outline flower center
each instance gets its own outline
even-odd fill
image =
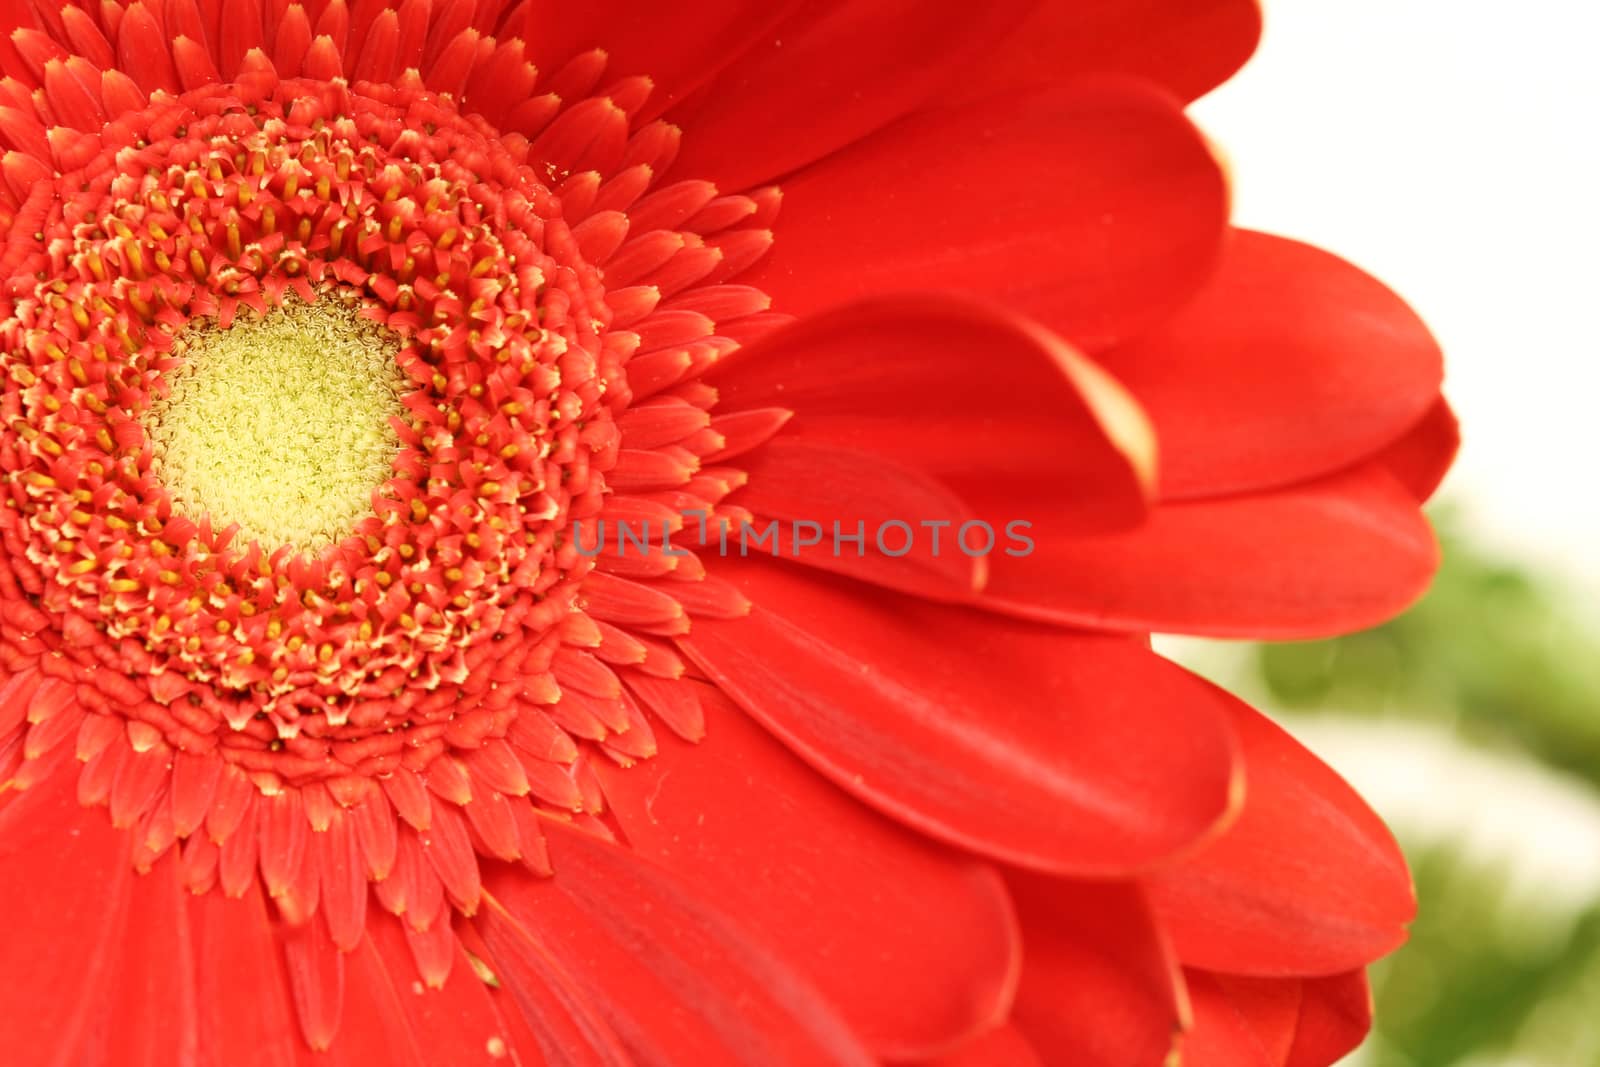
[[[170,390],[147,408],[143,422],[153,446],[154,468],[178,509],[196,520],[208,514],[217,530],[237,523],[241,541],[257,540],[268,551],[282,544],[315,551],[349,534],[358,520],[372,511],[372,495],[389,477],[400,445],[390,419],[401,416],[406,382],[394,359],[400,340],[343,301],[326,297],[311,305],[294,299],[256,319],[237,318],[227,330],[208,319],[189,327],[175,343],[173,353],[181,362],[164,376]]]
[[[421,88],[276,80],[162,95],[107,129],[95,161],[42,200],[40,259],[0,293],[0,385],[11,505],[0,511],[0,534],[22,539],[14,593],[58,676],[70,671],[95,707],[127,720],[142,750],[215,754],[265,791],[426,769],[439,759],[503,737],[523,708],[538,715],[564,691],[555,664],[592,563],[562,535],[600,512],[621,444],[615,413],[628,403],[627,340],[606,341],[613,313],[557,198],[527,161],[527,144],[507,144]],[[670,618],[650,617],[662,633],[682,632],[685,611],[671,601]],[[129,152],[162,164],[154,169],[125,163]]]
[[[98,127],[92,136],[47,139],[50,159],[0,152],[0,459],[0,704],[18,728],[0,728],[0,783],[24,787],[73,755],[84,762],[76,796],[130,830],[133,863],[143,871],[176,848],[189,890],[243,896],[258,880],[286,923],[300,927],[318,912],[342,952],[360,944],[368,894],[406,923],[420,968],[449,962],[456,911],[470,916],[480,903],[482,857],[550,874],[545,817],[579,818],[606,831],[603,762],[626,766],[657,754],[656,723],[693,742],[704,735],[703,685],[672,644],[697,618],[738,619],[751,604],[683,548],[594,558],[573,531],[625,520],[664,529],[688,511],[724,523],[750,514],[723,502],[746,478],[720,462],[756,447],[783,424],[768,411],[717,422],[703,370],[782,321],[759,290],[727,283],[768,250],[778,190],[722,198],[708,182],[656,183],[677,152],[678,131],[663,120],[632,126],[649,79],[627,78],[591,98],[604,66],[582,61],[541,96],[522,44],[466,26],[459,3],[439,6],[429,33],[401,46],[374,26],[363,71],[433,52],[428,82],[414,69],[347,81],[331,36],[282,51],[292,77],[254,49],[207,72],[191,47],[148,86],[125,77],[53,103]],[[51,93],[77,93],[87,59],[50,60]],[[144,57],[151,24],[130,6],[119,50]],[[0,140],[26,127],[0,120]]]

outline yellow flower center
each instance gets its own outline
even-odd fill
[[[404,377],[394,359],[399,340],[382,326],[361,318],[355,309],[329,294],[312,305],[292,299],[258,319],[238,319],[226,330],[209,321],[193,324],[178,339],[173,353],[183,362],[165,375],[169,391],[148,408],[143,423],[153,446],[154,468],[181,512],[197,520],[208,513],[216,530],[237,523],[240,543],[256,539],[268,553],[284,543],[311,552],[343,537],[371,510],[372,493],[390,478],[399,443],[389,419],[403,416]]]

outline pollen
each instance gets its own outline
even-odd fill
[[[153,448],[153,470],[173,498],[176,509],[197,521],[207,516],[218,531],[237,524],[240,541],[256,541],[269,552],[283,544],[314,552],[348,535],[360,518],[372,512],[372,497],[390,477],[400,445],[391,420],[404,415],[405,378],[393,358],[401,343],[392,333],[331,294],[311,304],[293,298],[259,318],[239,317],[225,330],[209,319],[190,325],[172,348],[179,364],[166,373],[167,393],[152,401],[143,422]]]

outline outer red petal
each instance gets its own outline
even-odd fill
[[[1182,1062],[1188,1067],[1283,1067],[1294,1038],[1300,1010],[1302,985],[1299,979],[1255,979],[1190,970],[1186,977],[1194,1015],[1192,1028],[1181,1038]]]
[[[299,1062],[307,1067],[370,1067],[379,1063],[386,1067],[431,1067],[432,1063],[467,1064],[488,1061],[485,1038],[468,1030],[469,1019],[450,1020],[440,1038],[454,1038],[456,1047],[433,1058],[426,1058],[419,1044],[417,1029],[408,1010],[412,999],[434,998],[434,992],[414,995],[409,987],[413,977],[403,972],[398,982],[370,941],[365,938],[347,957],[349,985],[340,1031],[327,1052],[310,1054],[301,1048]],[[392,929],[396,924],[387,915],[377,917],[377,922]],[[462,1056],[460,1046],[471,1040],[470,1052],[477,1055]],[[404,965],[415,969],[409,960]]]
[[[1256,0],[1048,0],[1036,6],[1032,17],[987,56],[981,68],[954,87],[956,91],[977,92],[1052,82],[1089,72],[1117,72],[1155,80],[1186,100],[1194,99],[1227,79],[1253,53],[1261,33],[1261,14]]]
[[[1063,873],[1118,873],[1148,865],[1191,845],[1229,811],[1234,786],[1232,744],[1208,687],[1131,640],[1062,632],[990,618],[966,609],[937,606],[768,563],[728,562],[717,573],[737,582],[756,606],[749,618],[723,622],[698,621],[682,645],[701,670],[800,756],[846,790],[924,832],[999,859]]]
[[[253,882],[243,899],[229,899],[214,889],[189,902],[195,937],[196,989],[205,991],[196,1000],[200,1016],[200,1045],[215,1052],[218,1062],[251,1067],[273,1067],[292,1061],[302,1044],[276,934],[258,885]]]
[[[998,875],[986,866],[936,847],[868,810],[819,777],[712,689],[703,688],[707,738],[696,746],[663,736],[658,756],[629,768],[598,767],[608,801],[629,845],[681,877],[733,919],[760,933],[791,965],[809,977],[879,1055],[903,1058],[926,1055],[966,1039],[1007,1016],[1022,949],[1008,897]]]
[[[496,1002],[509,995],[488,985],[473,969],[459,945],[453,949],[454,959],[447,978],[439,988],[425,987],[418,982],[416,964],[402,934],[400,922],[385,914],[370,917],[367,936],[349,956],[349,990],[340,1032],[329,1052],[308,1062],[346,1067],[487,1067],[521,1064],[525,1067],[543,1067],[536,1040],[504,1018]]]
[[[1196,290],[1212,268],[1226,229],[1226,192],[1222,171],[1174,100],[1145,86],[1116,82],[1015,94],[913,116],[795,175],[784,186],[783,224],[774,250],[749,276],[787,311],[805,312],[875,294],[911,290],[952,292],[991,298],[1030,314],[1080,345],[1101,346],[1142,331]]]
[[[1416,901],[1402,854],[1385,825],[1342,779],[1269,719],[1228,697],[1246,763],[1246,803],[1234,826],[1194,856],[1148,879],[1152,900],[1185,965],[1258,976],[1331,975],[1370,963],[1402,944]]]
[[[913,110],[1015,28],[1032,0],[1002,0],[996,3],[949,5],[932,15],[925,0],[836,0],[807,4],[721,73],[684,120],[688,132],[675,173],[713,181],[725,190],[738,190],[771,180],[814,161]]]
[[[177,853],[165,854],[147,875],[136,875],[128,859],[128,831],[113,829],[104,811],[77,805],[72,774],[61,774],[0,807],[0,904],[19,925],[0,941],[0,964],[11,978],[0,987],[0,1035],[14,1062],[67,1067],[101,1063],[132,1067],[214,1062],[232,1067],[277,1067],[298,1063],[431,1067],[512,1062],[491,1054],[490,1038],[500,1038],[532,1066],[536,1045],[499,1015],[487,988],[459,958],[442,990],[423,990],[394,919],[374,915],[366,939],[348,959],[350,981],[337,1037],[328,1053],[312,1054],[301,1040],[284,961],[284,940],[291,932],[273,917],[254,882],[241,900],[214,890],[194,897],[179,884]]]
[[[1421,502],[1432,496],[1445,476],[1459,449],[1460,435],[1456,416],[1442,396],[1408,432],[1376,457]]]
[[[1041,539],[1083,528],[1124,525],[1144,515],[1155,475],[1155,438],[1139,406],[1116,381],[1049,331],[1019,316],[946,297],[889,297],[811,317],[742,349],[708,375],[727,410],[778,405],[796,412],[784,435],[868,452],[933,475],[962,495],[979,486],[1007,518],[1033,518],[1028,505],[1044,496],[1071,502],[1058,529],[1034,531]],[[946,517],[908,514],[909,519]]]
[[[600,1011],[603,1001],[589,995],[542,938],[492,897],[486,897],[484,908],[464,934],[480,947],[471,950],[491,971],[521,1024],[535,1035],[536,1045],[546,1062],[554,1060],[563,1067],[633,1067],[631,1055]]]
[[[1357,970],[1345,974],[1304,980],[1300,1014],[1297,1030],[1285,1067],[1330,1067],[1361,1044],[1371,1027],[1373,1009],[1372,996],[1365,970]]]
[[[944,485],[922,473],[869,453],[786,437],[770,443],[740,462],[751,482],[728,502],[748,509],[760,519],[779,520],[779,528],[767,548],[751,548],[920,596],[946,600],[966,599],[982,587],[987,560],[966,555],[954,544],[959,530],[976,516]],[[834,524],[846,532],[863,532],[863,550],[833,551]],[[941,550],[936,550],[929,531],[917,525],[924,515],[946,523]],[[764,535],[767,525],[757,520],[747,539]]]
[[[1217,495],[1300,481],[1356,463],[1399,437],[1436,402],[1443,372],[1442,353],[1422,322],[1398,296],[1359,269],[1317,248],[1266,234],[1236,230],[1227,244],[1218,271],[1198,297],[1152,335],[1103,354],[1103,363],[1149,408],[1162,448],[1162,494],[1168,498]]]
[[[1006,1025],[993,1030],[949,1054],[930,1060],[919,1061],[917,1067],[1029,1067],[1044,1067],[1044,1062],[1016,1026]]]
[[[1188,985],[1194,1008],[1194,1026],[1183,1038],[1183,1063],[1195,1067],[1331,1067],[1359,1045],[1370,1028],[1372,1007],[1365,971],[1358,970],[1325,978],[1251,978],[1197,971],[1188,972]]]
[[[214,990],[200,990],[194,964],[194,924],[189,904],[191,895],[180,883],[176,850],[167,852],[146,876],[136,877],[129,886],[128,923],[120,935],[97,950],[115,957],[116,979],[106,999],[95,1009],[101,1013],[102,1031],[110,1035],[116,1067],[163,1067],[194,1062],[201,1048],[198,1020],[200,998],[217,995]],[[104,817],[104,811],[94,810],[87,817]]]
[[[1277,639],[1322,637],[1374,625],[1405,609],[1423,592],[1438,564],[1438,546],[1412,495],[1379,463],[1374,462],[1324,478],[1262,493],[1167,504],[1156,507],[1146,523],[1131,530],[1092,537],[1041,539],[1037,551],[1014,567],[992,571],[984,600],[996,610],[1059,623],[1120,630]],[[968,498],[981,513],[984,501]]]
[[[1009,879],[1024,928],[1026,950],[1022,980],[1013,1017],[1047,1067],[1162,1067],[1168,1063],[1177,1035],[1189,1015],[1180,971],[1141,891],[1133,884],[1068,882],[1015,873]]]
[[[656,112],[705,81],[764,37],[798,4],[798,0],[752,3],[748,0],[698,0],[690,12],[675,4],[640,3],[635,0],[595,0],[577,5],[560,0],[530,0],[526,5],[526,28],[520,35],[528,44],[528,55],[540,69],[554,75],[571,58],[591,49],[601,48],[609,55],[608,77],[644,75],[653,80],[652,112]]]
[[[81,808],[76,801],[74,775],[60,773],[0,806],[0,915],[5,915],[6,933],[0,940],[0,1009],[5,1048],[41,1053],[43,1064],[70,1067],[104,1056],[102,1014],[119,978],[115,954],[105,950],[124,933],[133,878],[126,833],[112,828],[104,812]]]
[[[14,30],[35,25],[27,0],[0,0],[0,75],[22,77],[32,85],[33,78],[26,74],[26,68],[11,39]]]
[[[780,958],[720,913],[699,887],[672,877],[651,862],[579,830],[552,821],[546,828],[555,875],[548,879],[530,879],[522,869],[502,868],[487,875],[486,904],[477,921],[498,960],[514,939],[533,937],[569,969],[582,998],[607,1022],[636,1062],[680,1067],[809,1067],[821,1063],[866,1067],[873,1061],[827,1002]]]

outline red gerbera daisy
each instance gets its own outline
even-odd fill
[[[1258,16],[1245,0],[937,5],[889,0],[674,5],[542,0],[9,0],[0,58],[0,369],[0,917],[0,1033],[12,1064],[809,1064],[1322,1065],[1354,1044],[1368,1023],[1362,967],[1399,943],[1413,904],[1403,862],[1382,825],[1334,775],[1256,713],[1150,652],[1148,631],[1280,637],[1335,633],[1381,620],[1418,594],[1435,561],[1419,510],[1454,448],[1435,346],[1405,306],[1378,283],[1314,248],[1229,229],[1222,169],[1180,109],[1249,54]]]

